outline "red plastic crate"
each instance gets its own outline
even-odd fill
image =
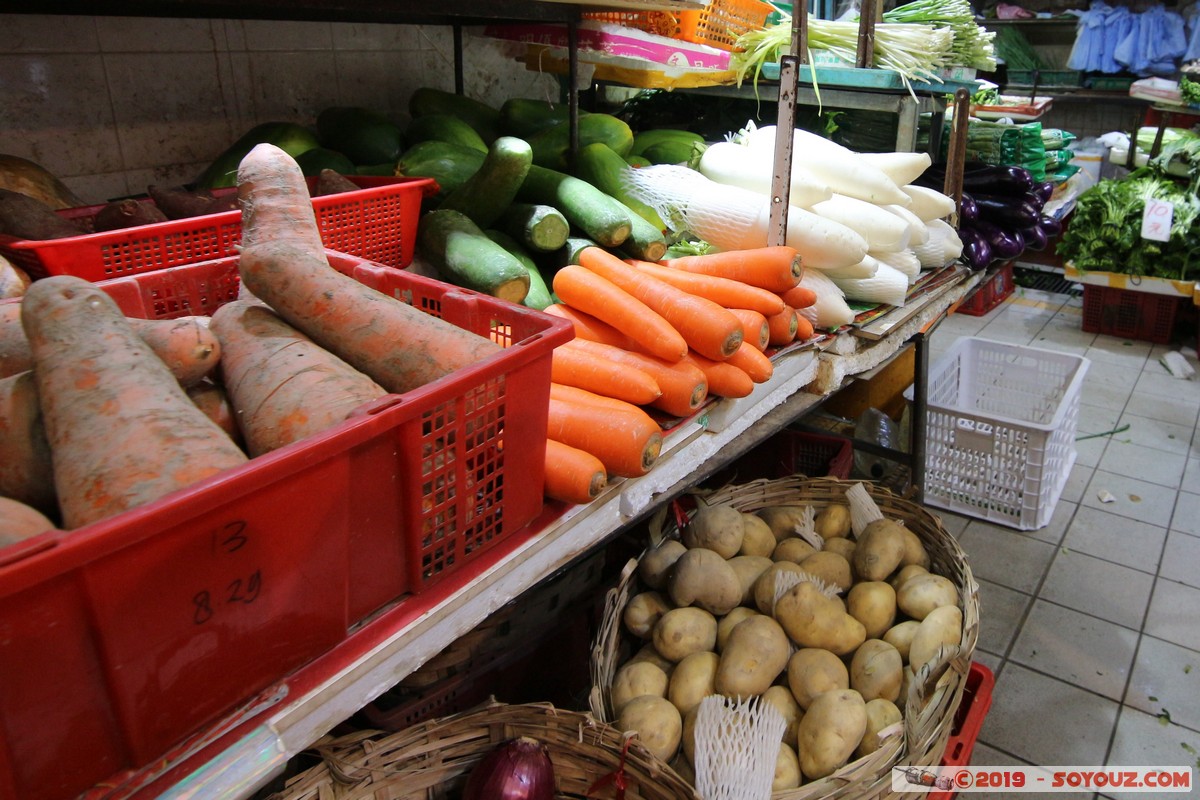
[[[537,515],[542,506],[543,447],[552,349],[572,336],[567,322],[483,295],[330,251],[331,264],[362,282],[484,336],[497,324],[512,330],[505,351],[412,392],[380,398],[338,427],[269,453],[154,503],[67,533],[47,533],[0,552],[0,798],[68,798],[125,770],[141,768],[190,735],[341,642],[358,623],[390,603],[419,601],[421,590],[466,569]],[[210,312],[237,294],[236,257],[108,281],[101,285],[129,316],[160,318]]]
[[[35,278],[65,274],[98,281],[232,256],[241,234],[240,209],[221,213],[47,241],[24,240],[0,234],[0,252]],[[434,180],[364,176],[347,176],[361,189],[311,199],[324,245],[331,249],[401,269],[411,264],[422,197],[436,189]],[[61,211],[60,215],[89,227],[103,204]],[[237,189],[214,190],[214,196],[228,195]],[[310,190],[316,179],[309,178]]]
[[[1006,263],[981,283],[969,297],[957,308],[954,312],[973,316],[984,316],[1010,296],[1015,290],[1012,261]]]
[[[964,688],[962,700],[957,710],[942,762],[942,766],[959,767],[970,765],[973,751],[986,716],[991,706],[995,680],[992,671],[983,664],[972,662]],[[932,800],[951,800],[957,792],[932,791],[927,795]]]
[[[719,486],[732,481],[741,483],[762,478],[774,479],[799,474],[815,477],[830,476],[848,480],[853,463],[853,445],[850,439],[840,436],[785,428],[744,454],[706,481],[707,485]]]
[[[1117,337],[1167,344],[1171,342],[1175,326],[1176,317],[1187,298],[1085,283],[1084,287],[1082,331],[1105,334]]]

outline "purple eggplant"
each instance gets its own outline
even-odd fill
[[[977,206],[980,219],[1009,228],[1018,229],[1030,227],[1036,224],[1040,215],[1040,207],[1035,207],[1027,201],[1025,195],[1013,196],[985,195],[974,193],[973,197]]]
[[[974,231],[990,245],[993,256],[996,260],[1007,261],[1017,258],[1023,251],[1025,247],[1025,241],[1019,230],[1013,229],[1008,229],[984,220],[969,223],[968,228]]]
[[[1039,251],[1043,250],[1048,246],[1049,238],[1043,230],[1037,224],[1029,228],[1022,229],[1021,233],[1024,238],[1025,247],[1032,250]]]
[[[981,193],[993,195],[1020,196],[1031,190],[1034,185],[1032,174],[1029,170],[1014,166],[988,166],[975,169],[965,169],[963,176],[963,189],[977,195]]]
[[[990,244],[981,237],[973,237],[964,240],[962,256],[969,267],[974,270],[983,270],[993,261],[993,253]]]
[[[1036,226],[1049,238],[1053,238],[1062,234],[1062,224],[1056,219],[1046,215],[1040,215]]]
[[[1032,191],[1041,198],[1043,204],[1049,201],[1053,194],[1055,187],[1054,183],[1047,181],[1039,183],[1036,183]]]
[[[1029,205],[1037,209],[1039,214],[1046,203],[1036,192],[1032,191],[1025,194],[1022,199]]]
[[[960,215],[960,219],[970,221],[978,219],[978,208],[973,197],[967,193],[963,193],[961,198]]]

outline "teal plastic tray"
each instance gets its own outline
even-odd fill
[[[813,71],[818,88],[840,88],[906,92],[906,87],[898,72],[885,69],[825,66],[800,65],[799,81],[803,84],[813,84]],[[934,82],[916,81],[910,82],[914,91],[929,93],[953,93],[961,87],[973,93],[978,87],[978,81],[960,81],[947,79]],[[761,77],[770,80],[778,80],[780,76],[780,66],[777,62],[763,65]]]

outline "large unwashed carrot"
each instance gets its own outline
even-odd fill
[[[551,378],[554,382],[600,393],[638,405],[649,404],[661,397],[662,392],[655,378],[644,369],[634,368],[601,354],[593,353],[573,345],[580,339],[555,347],[553,352]]]
[[[798,284],[803,274],[800,256],[795,249],[787,246],[769,246],[675,258],[665,263],[674,268],[732,279],[774,292],[783,292]]]
[[[235,301],[220,307],[213,315],[211,327],[223,346],[222,378],[250,456],[258,456],[327,429],[346,420],[355,409],[387,393],[381,386],[280,319],[271,309],[253,302]]]
[[[636,345],[629,337],[609,324],[593,316],[563,304],[553,304],[543,309],[545,313],[571,321],[577,338],[586,339],[616,346],[626,349],[635,349]]]
[[[661,450],[662,437],[660,428],[642,414],[621,412],[590,403],[576,403],[552,398],[549,402],[547,434],[548,438],[590,453],[600,460],[608,474],[624,477],[638,477],[646,474],[657,460]]]
[[[622,414],[633,414],[641,417],[645,423],[656,424],[646,411],[640,407],[615,398],[581,389],[551,382],[550,387],[550,398],[566,402],[588,404],[610,409]]]
[[[39,511],[12,498],[0,497],[0,548],[11,545],[45,532],[56,530],[54,523]]]
[[[35,380],[54,469],[54,480],[65,529],[76,528],[159,498],[247,461],[241,450],[189,400],[173,375],[134,332],[113,301],[94,285],[73,276],[53,276],[34,282],[22,303],[22,323],[33,351]]]
[[[0,378],[8,377],[29,370],[32,362],[26,337],[20,323],[20,302],[0,303]]]
[[[755,383],[763,383],[770,379],[773,373],[773,365],[769,358],[763,353],[749,345],[744,344],[727,362],[745,371]]]
[[[704,297],[726,308],[744,308],[756,310],[765,315],[775,313],[781,309],[782,301],[776,293],[738,280],[695,272],[651,262],[633,260],[629,262],[639,270],[695,295]]]
[[[560,347],[579,349],[598,358],[607,358],[627,368],[644,370],[655,380],[662,394],[649,405],[678,417],[688,417],[702,404],[708,392],[707,381],[702,371],[685,361],[671,363],[647,354],[632,352],[615,347],[585,340],[573,340]],[[608,392],[597,391],[603,395]]]
[[[280,148],[269,143],[262,143],[255,146],[240,162],[237,173],[237,193],[242,212],[241,245],[243,249],[275,242],[287,243],[314,253],[323,252],[323,244],[305,177],[293,157]]]
[[[808,308],[816,303],[817,296],[814,290],[809,287],[797,285],[788,290],[780,295],[783,302],[794,309]]]
[[[801,314],[796,313],[797,328],[796,341],[806,341],[814,336],[815,330],[811,321]]]
[[[197,407],[235,442],[244,448],[244,442],[225,388],[221,385],[206,379],[186,388],[186,393]]]
[[[0,380],[0,496],[10,497],[49,515],[57,515],[57,498],[55,492],[50,449],[46,437],[33,373],[27,371]]]
[[[580,265],[608,280],[645,304],[664,318],[681,334],[689,348],[714,359],[723,359],[732,354],[743,341],[742,324],[723,307],[708,299],[691,294],[634,268],[603,248],[590,246],[579,254]]]
[[[784,311],[779,314],[770,316],[767,320],[769,331],[769,345],[779,347],[785,346],[795,341],[798,328],[797,320],[799,316],[793,308],[787,306]]]
[[[218,340],[207,327],[207,317],[185,316],[174,319],[150,321],[130,318],[130,324],[138,334],[170,369],[184,388],[192,386],[211,373],[221,358],[221,349]]]
[[[763,314],[753,309],[731,308],[730,313],[737,317],[743,326],[744,340],[754,346],[761,351],[765,350],[769,344],[770,331],[767,319]]]
[[[553,280],[553,291],[565,304],[606,322],[629,337],[646,351],[668,361],[677,362],[685,356],[689,346],[681,334],[665,319],[642,302],[608,280],[580,265],[567,265],[556,273]]]
[[[608,483],[604,464],[590,453],[547,438],[546,447],[544,494],[550,498],[573,504],[585,504],[594,499]]]
[[[714,361],[692,351],[684,360],[696,365],[704,374],[707,380],[709,395],[730,398],[738,398],[747,396],[753,391],[754,383],[745,371],[727,361]]]

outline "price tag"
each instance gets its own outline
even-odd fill
[[[1145,205],[1142,222],[1141,233],[1142,238],[1156,241],[1165,242],[1169,240],[1173,217],[1173,202],[1155,199],[1148,199]]]

